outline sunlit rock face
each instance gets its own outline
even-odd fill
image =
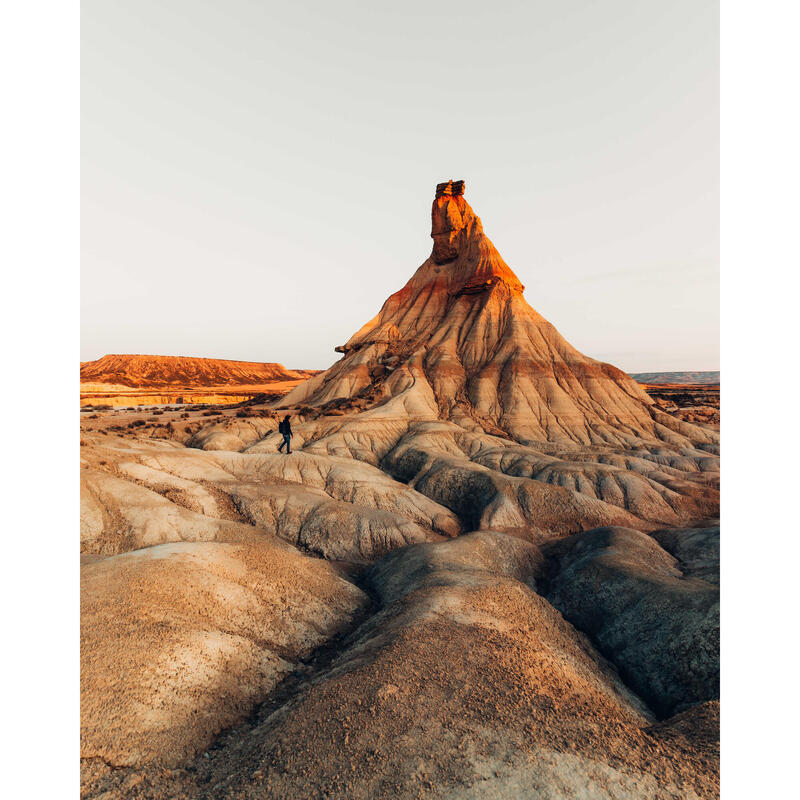
[[[295,389],[281,403],[287,407],[298,403],[318,405],[371,389],[376,405],[393,400],[383,412],[397,411],[413,418],[448,419],[493,433],[501,431],[520,443],[549,442],[583,445],[608,444],[627,446],[644,437],[683,445],[715,442],[714,435],[652,410],[652,402],[639,385],[619,369],[587,357],[570,345],[549,322],[530,307],[523,296],[524,287],[483,231],[482,223],[463,196],[463,180],[438,185],[432,208],[433,252],[402,289],[389,297],[376,317],[365,324],[340,350],[346,356],[327,371]]]
[[[458,256],[459,248],[459,234],[465,227],[467,222],[475,219],[473,214],[471,220],[467,218],[467,211],[469,207],[463,197],[464,187],[464,181],[448,182],[437,185],[436,194],[432,209],[432,225],[431,236],[435,242],[431,258],[438,264],[445,263],[453,260]]]

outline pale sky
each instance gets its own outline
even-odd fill
[[[520,2],[270,2],[251,0],[82,0],[82,361],[110,353],[149,353],[281,362],[292,368],[326,368],[341,357],[332,351],[370,318],[431,253],[430,206],[437,181],[466,179],[466,197],[504,259],[526,286],[525,299],[581,351],[630,371],[719,369],[719,88],[718,3],[705,0],[527,0]]]

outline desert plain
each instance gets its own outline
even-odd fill
[[[431,213],[432,254],[351,339],[335,348],[340,358],[325,372],[287,370],[279,364],[113,355],[81,365],[81,796],[87,798],[602,798],[715,798],[719,792],[719,385],[635,380],[621,370],[583,355],[525,301],[523,285],[490,241],[464,195],[462,180],[437,185]],[[289,414],[293,431],[292,454],[279,453],[278,422]]]

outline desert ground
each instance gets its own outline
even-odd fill
[[[522,284],[494,247],[464,196],[463,181],[437,185],[432,211],[433,253],[345,345],[333,367],[269,392],[204,392],[204,381],[224,385],[214,364],[193,364],[194,377],[165,360],[153,365],[168,399],[144,404],[81,399],[81,796],[85,798],[464,798],[716,798],[719,791],[719,385],[641,384],[622,371],[581,354],[524,300]],[[151,367],[143,355],[134,374],[124,360],[81,375],[137,396]],[[293,431],[292,454],[279,453],[278,422],[289,414]],[[176,383],[194,399],[176,404]]]

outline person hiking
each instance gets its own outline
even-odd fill
[[[290,416],[287,414],[282,421],[279,422],[278,430],[283,436],[283,440],[278,448],[279,452],[283,452],[283,447],[287,446],[287,454],[291,454],[291,441],[292,433],[290,423]]]

